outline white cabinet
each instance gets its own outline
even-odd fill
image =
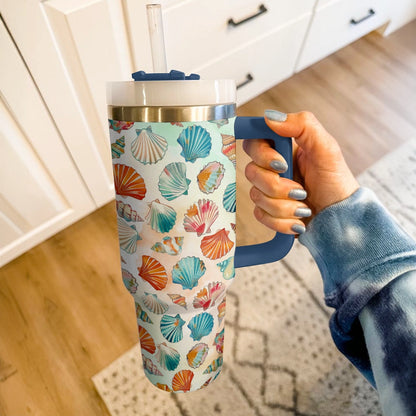
[[[388,2],[388,10],[390,22],[384,34],[387,35],[398,29],[411,21],[416,18],[416,0],[395,0],[394,2],[392,1]]]

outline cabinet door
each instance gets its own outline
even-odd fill
[[[0,266],[92,211],[96,207],[79,174],[29,73],[4,25],[0,22],[0,60],[8,65],[3,65],[0,80],[1,97],[0,102]]]

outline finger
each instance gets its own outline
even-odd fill
[[[261,139],[252,139],[248,140],[244,140],[243,144],[243,148],[245,151],[257,165],[262,167],[266,169],[272,169],[280,173],[286,172],[288,168],[287,162],[285,160],[276,150],[272,148],[267,140]]]
[[[254,211],[254,215],[257,220],[264,225],[273,230],[285,234],[289,234],[293,235],[303,233],[305,230],[305,226],[303,222],[299,220],[289,219],[276,218],[272,216],[265,211],[258,207],[255,207]]]

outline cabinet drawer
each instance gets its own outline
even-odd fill
[[[299,61],[296,70],[299,71],[350,43],[384,24],[388,21],[387,4],[387,0],[337,0],[326,3],[316,11]]]
[[[246,83],[237,90],[237,104],[241,105],[281,81],[293,75],[295,63],[310,19],[310,13],[304,17],[247,45],[205,66],[195,68],[195,72],[199,73],[204,79],[225,78],[235,79],[236,85]]]

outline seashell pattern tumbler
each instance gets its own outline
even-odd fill
[[[291,177],[291,139],[279,137],[268,128],[262,118],[235,118],[235,86],[232,80],[201,81],[194,77],[171,80],[172,74],[152,74],[136,73],[137,81],[111,83],[108,87],[109,121],[123,283],[134,298],[144,371],[148,379],[160,389],[170,392],[187,392],[197,390],[210,384],[220,373],[223,361],[224,331],[227,289],[235,277],[235,267],[259,264],[278,260],[288,252],[293,242],[293,237],[279,234],[270,242],[249,246],[236,247],[236,165],[235,138],[265,138],[274,140],[275,147],[288,161],[289,169],[285,176]]]

